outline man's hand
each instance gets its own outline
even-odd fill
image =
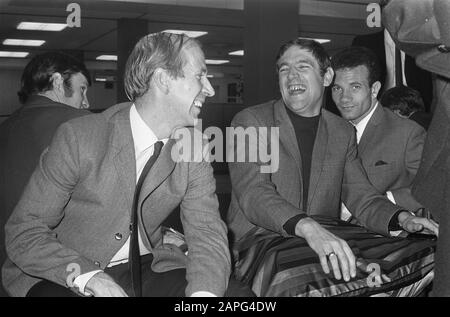
[[[308,244],[318,255],[323,269],[326,274],[330,274],[330,270],[327,259],[331,264],[335,278],[340,280],[343,275],[344,281],[348,281],[356,276],[356,259],[347,242],[339,238],[324,228],[319,223],[308,217],[300,220],[297,224],[295,230],[296,235],[304,238]]]
[[[401,212],[398,216],[398,222],[401,227],[406,231],[412,233],[419,232],[425,234],[434,235],[438,236],[439,230],[439,225],[435,222],[433,220],[421,217],[418,217],[408,212]]]
[[[128,297],[122,287],[117,284],[110,276],[103,272],[99,272],[92,277],[88,282],[85,287],[85,291],[90,293],[96,297]]]

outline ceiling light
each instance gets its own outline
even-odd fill
[[[313,38],[299,37],[299,39],[312,40],[319,42],[321,44],[327,43],[331,41],[330,39],[321,39]]]
[[[67,25],[62,23],[49,23],[29,22],[21,22],[17,27],[17,29],[22,30],[26,30],[47,31],[60,31],[67,27]]]
[[[238,51],[229,52],[229,55],[239,56],[243,56],[244,54],[244,50],[236,50]]]
[[[117,61],[118,59],[117,55],[101,55],[97,57],[96,60],[109,61]]]
[[[40,46],[44,44],[46,42],[43,40],[34,40],[16,39],[6,39],[3,41],[3,45],[25,46]]]
[[[95,81],[98,82],[105,82],[108,80],[106,78],[98,77],[100,78],[95,78]]]
[[[0,51],[0,57],[8,57],[19,58],[23,58],[27,57],[29,53],[27,52],[22,52],[4,51]]]
[[[206,64],[213,65],[219,65],[227,63],[229,63],[229,60],[218,60],[206,59],[205,62]]]
[[[200,31],[179,30],[165,30],[161,32],[163,32],[177,34],[184,34],[192,38],[195,38],[208,34],[208,32]]]

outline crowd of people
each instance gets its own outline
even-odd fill
[[[429,295],[431,285],[435,296],[450,295],[447,268],[449,172],[449,108],[443,98],[438,98],[434,108],[426,89],[435,86],[441,97],[449,93],[445,72],[437,79],[431,75],[432,68],[416,70],[422,74],[419,88],[407,69],[415,58],[398,36],[406,24],[397,25],[392,16],[412,17],[404,0],[383,1],[385,30],[375,36],[391,47],[380,53],[364,44],[376,42],[357,37],[351,46],[330,57],[323,46],[314,40],[294,39],[280,46],[275,64],[281,98],[250,106],[236,115],[230,125],[236,128],[278,128],[278,145],[275,149],[260,129],[255,140],[243,138],[243,144],[233,141],[234,153],[243,153],[244,160],[229,162],[231,201],[225,217],[220,214],[213,171],[209,162],[176,160],[175,130],[187,128],[192,132],[204,104],[215,92],[208,79],[204,53],[198,41],[185,35],[154,33],[140,39],[128,58],[124,76],[124,86],[130,101],[110,107],[101,113],[91,114],[86,94],[90,83],[90,75],[84,64],[65,54],[53,52],[35,56],[24,69],[19,97],[24,106],[0,125],[0,191],[1,229],[2,285],[9,296],[45,297],[50,296],[233,296],[408,296]],[[269,164],[252,151],[263,145],[278,158],[278,170],[262,173],[260,167]],[[182,234],[166,227],[165,221],[179,205]],[[431,0],[431,11],[450,16],[450,5],[439,0]],[[326,89],[330,89],[339,117],[324,108]],[[374,265],[380,269],[373,288],[371,274]],[[421,18],[423,1],[417,4],[414,18]],[[441,43],[450,45],[450,36],[442,31]],[[433,283],[435,262],[439,283]],[[442,48],[434,56],[445,53]]]

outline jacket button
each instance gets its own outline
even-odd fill
[[[121,240],[122,238],[122,234],[120,233],[116,233],[115,236],[116,241],[117,240]]]
[[[99,261],[95,261],[94,264],[99,267],[101,266],[99,265],[101,265]]]

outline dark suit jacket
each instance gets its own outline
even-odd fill
[[[431,73],[416,66],[414,58],[408,55],[405,55],[405,75],[408,86],[419,91],[425,103],[428,112],[429,112],[433,96],[433,87]],[[360,46],[368,48],[374,51],[379,60],[382,74],[381,73],[382,85],[384,86],[386,75],[386,60],[384,40],[384,31],[363,35],[359,35],[354,38],[352,44],[354,46]],[[383,87],[381,91],[384,91]]]
[[[6,256],[4,241],[4,226],[13,209],[17,203],[27,183],[39,160],[41,153],[50,143],[52,137],[58,126],[62,123],[74,118],[91,113],[85,110],[80,110],[61,103],[54,102],[47,98],[42,96],[35,95],[30,97],[26,104],[14,113],[0,125],[0,263],[4,263]]]
[[[106,267],[112,258],[128,239],[131,209],[136,181],[136,164],[129,116],[130,104],[122,104],[110,108],[104,112],[72,120],[64,124],[58,129],[48,150],[41,156],[40,163],[30,180],[22,197],[6,225],[6,245],[9,258],[3,267],[3,283],[11,295],[22,296],[40,279],[46,279],[64,286],[70,285],[77,275],[71,275],[68,265],[75,262],[80,268],[80,274]],[[165,146],[143,184],[139,202],[140,230],[144,243],[154,256],[152,268],[156,273],[186,266],[187,296],[201,289],[222,296],[226,289],[230,271],[230,259],[225,225],[219,215],[217,198],[215,194],[215,182],[210,164],[205,162],[193,163],[176,163],[170,155],[175,142],[172,138]],[[178,248],[170,244],[162,244],[161,222],[181,203],[181,219],[189,251],[188,257]],[[117,240],[115,233],[121,233],[122,239]]]
[[[307,206],[307,210],[301,210],[302,202],[302,184],[301,157],[293,126],[290,121],[283,101],[279,100],[248,108],[237,114],[232,121],[233,127],[279,127],[279,168],[276,172],[269,174],[260,173],[259,163],[229,163],[232,186],[232,198],[227,217],[229,226],[236,242],[256,226],[288,236],[283,227],[287,220],[301,213],[339,218],[341,199],[360,222],[369,229],[388,236],[388,226],[392,217],[399,209],[376,191],[369,182],[357,154],[356,136],[353,127],[345,120],[332,114],[326,110],[322,110],[312,156],[312,163]]]
[[[397,204],[409,210],[416,210],[422,206],[411,195],[410,188],[419,167],[426,134],[425,130],[413,121],[406,119],[400,117],[388,109],[383,107],[379,104],[374,112],[367,125],[358,146],[358,154],[361,158],[362,164],[367,173],[369,180],[379,192],[384,194],[387,190],[392,192]]]
[[[450,296],[450,187],[450,80],[439,78],[436,80],[437,90],[439,92],[437,106],[430,126],[428,131],[423,153],[422,161],[413,185],[413,193],[419,202],[420,202],[430,211],[432,215],[439,223],[439,236],[437,245],[435,273],[433,292],[434,296]]]

